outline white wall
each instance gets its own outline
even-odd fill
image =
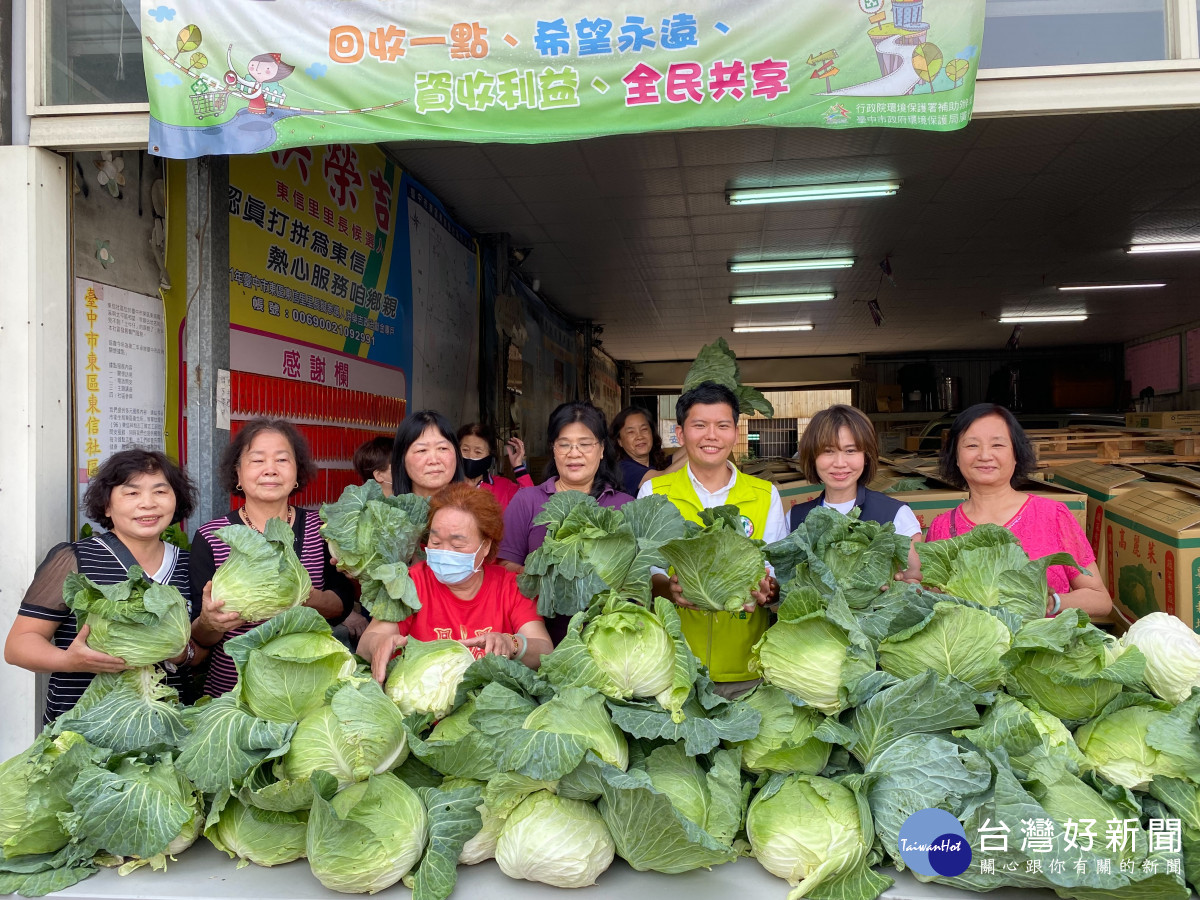
[[[6,636],[38,563],[54,544],[70,538],[72,496],[69,382],[70,373],[67,192],[68,172],[65,159],[49,151],[23,146],[0,147],[0,232],[6,236],[5,285],[0,294],[0,409],[0,494],[5,512],[0,521],[0,634]],[[0,761],[20,752],[32,741],[40,722],[37,682],[32,674],[0,662]]]

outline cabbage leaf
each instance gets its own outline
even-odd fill
[[[165,673],[155,666],[145,666],[116,673],[99,673],[94,677],[77,704],[54,722],[52,729],[55,734],[71,731],[81,734],[90,742],[118,753],[174,751],[188,734],[184,712],[175,689],[164,683]]]
[[[737,396],[741,415],[748,417],[757,412],[768,418],[774,417],[774,407],[759,390],[742,384],[740,378],[740,371],[735,355],[724,338],[720,338],[701,349],[686,376],[682,391],[687,392],[705,382],[713,382],[729,389]]]

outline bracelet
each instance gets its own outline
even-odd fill
[[[528,647],[528,642],[526,636],[518,633],[513,635],[515,652],[514,659],[521,659],[526,655]]]
[[[1058,615],[1062,608],[1062,599],[1058,592],[1053,592],[1052,596],[1054,601],[1053,606],[1047,614],[1048,617],[1054,617]]]

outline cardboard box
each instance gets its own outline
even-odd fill
[[[1084,530],[1097,557],[1097,570],[1107,584],[1107,570],[1103,536],[1103,517],[1105,504],[1126,492],[1146,486],[1147,482],[1141,473],[1125,467],[1082,461],[1052,469],[1053,483],[1082,494],[1086,496]]]
[[[903,412],[903,398],[900,384],[891,384],[881,383],[876,385],[876,406],[878,412]]]
[[[1200,629],[1200,492],[1186,488],[1158,489],[1144,488],[1130,491],[1105,504],[1104,537],[1108,578],[1106,583],[1118,612],[1130,622],[1155,611],[1164,611],[1178,617],[1194,630]]]
[[[1126,427],[1136,429],[1163,429],[1189,431],[1195,431],[1200,430],[1200,410],[1184,410],[1180,411],[1152,412],[1146,413],[1126,413]]]
[[[810,483],[801,478],[799,479],[780,483],[776,483],[786,513],[795,505],[809,500],[819,495],[823,490],[823,485],[819,483]]]
[[[1200,489],[1200,470],[1195,467],[1183,465],[1144,464],[1129,466],[1135,471],[1154,481],[1180,485]]]

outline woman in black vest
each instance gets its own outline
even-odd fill
[[[911,508],[887,495],[867,488],[878,468],[878,445],[873,425],[863,412],[851,406],[838,404],[816,413],[805,429],[799,442],[799,456],[806,479],[824,484],[824,491],[812,500],[793,506],[789,514],[789,527],[794,531],[816,507],[825,506],[846,514],[858,507],[861,519],[895,526],[897,533],[911,537],[914,542],[922,540],[922,528]],[[908,571],[919,572],[919,561],[914,550],[910,548]]]
[[[171,525],[182,521],[195,509],[194,488],[185,472],[161,452],[132,448],[111,455],[90,479],[82,504],[85,516],[105,528],[105,533],[72,543],[54,546],[40,566],[18,610],[4,647],[5,662],[36,672],[50,674],[44,722],[52,721],[75,705],[96,673],[121,671],[128,667],[123,660],[87,647],[88,625],[77,631],[75,616],[63,601],[63,587],[68,573],[79,572],[101,587],[125,581],[130,567],[138,564],[149,579],[173,586],[189,599],[189,553],[161,540],[162,533]],[[207,653],[190,640],[181,656],[164,662],[168,684],[184,692],[186,667],[202,659]]]

